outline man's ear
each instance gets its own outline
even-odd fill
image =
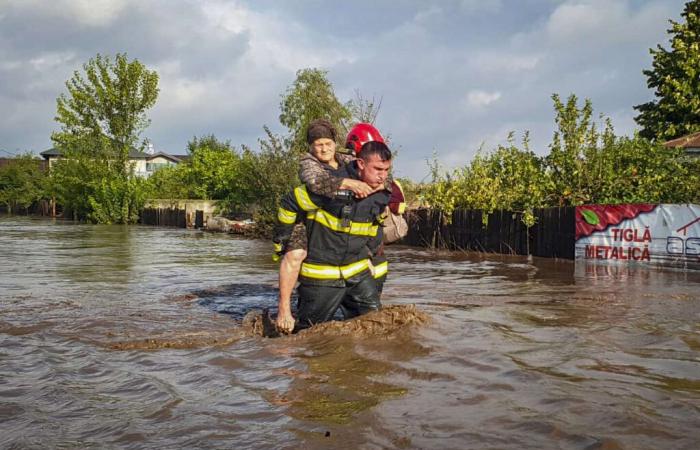
[[[357,161],[358,169],[360,170],[364,170],[365,168],[365,162],[363,159],[359,158],[355,161]]]

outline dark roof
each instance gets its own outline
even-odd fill
[[[157,156],[162,156],[174,160],[178,161],[183,161],[189,159],[191,155],[177,155],[171,154],[164,152],[158,152],[152,155],[148,154],[132,148],[129,153],[129,158],[134,159],[151,159]],[[58,157],[63,154],[59,150],[55,148],[51,148],[40,153],[40,155],[46,159],[50,157]]]
[[[132,159],[148,159],[149,155],[146,153],[137,150],[132,148],[129,152],[128,157]]]
[[[160,151],[153,154],[147,154],[147,158],[145,159],[149,160],[154,159],[158,157],[163,157],[172,161],[179,162],[183,161],[182,160],[182,156],[184,155],[173,155]]]
[[[60,151],[55,148],[51,148],[40,153],[41,156],[48,159],[48,157],[53,156],[61,156],[61,155]]]
[[[679,147],[687,149],[700,149],[700,132],[691,134],[687,135],[665,142],[663,146],[671,148],[674,147]]]

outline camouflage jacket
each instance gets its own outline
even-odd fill
[[[327,197],[333,197],[340,187],[342,183],[343,177],[334,176],[335,169],[327,164],[323,163],[309,153],[305,153],[300,159],[299,174],[299,178],[302,184],[305,184],[310,191],[316,194]],[[353,155],[336,152],[335,158],[339,165],[342,166],[356,159]],[[390,176],[385,183],[385,188],[391,191],[391,187],[394,179]]]
[[[335,176],[331,173],[336,169],[320,161],[310,153],[306,153],[300,158],[299,175],[299,179],[313,193],[327,197],[333,197],[339,189],[343,179],[342,177]],[[342,166],[355,159],[353,156],[336,152],[335,158],[339,165]]]

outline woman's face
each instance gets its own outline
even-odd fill
[[[327,164],[333,162],[336,150],[336,143],[332,139],[326,138],[319,138],[314,141],[310,146],[310,153],[320,161]]]

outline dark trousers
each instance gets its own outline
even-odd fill
[[[375,283],[377,287],[378,294],[381,298],[382,291],[383,293],[383,289],[387,276],[386,274],[378,278],[375,278]]]
[[[345,286],[337,286],[317,285],[302,281],[297,289],[299,299],[297,313],[297,324],[296,331],[306,328],[319,323],[331,320],[336,312],[340,308],[345,319],[349,319],[380,309],[381,305],[375,279],[367,272],[344,282]]]

